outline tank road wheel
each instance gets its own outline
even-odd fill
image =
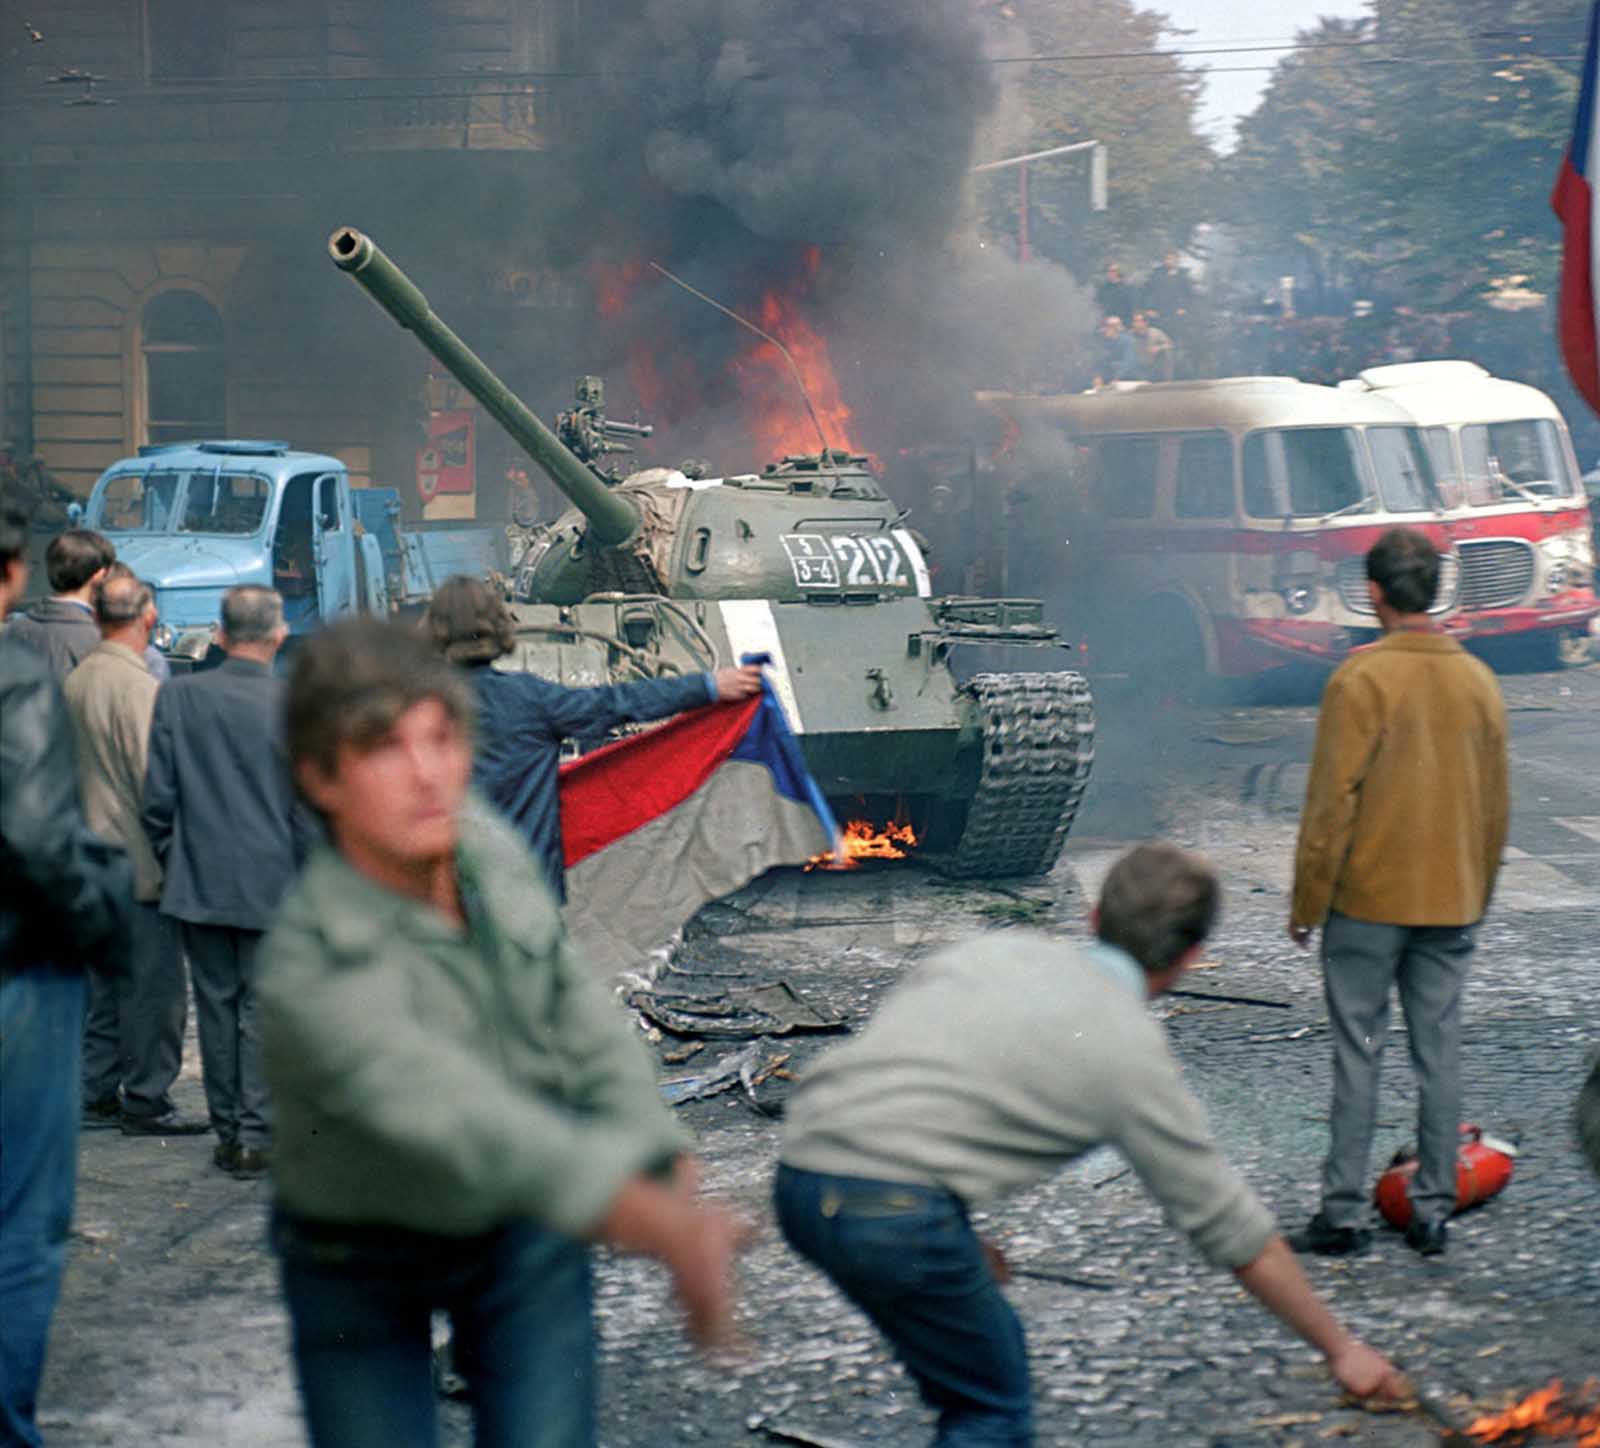
[[[983,730],[982,753],[976,790],[968,805],[965,826],[946,867],[952,875],[988,878],[1045,874],[1055,865],[1088,781],[1094,753],[1094,710],[1087,681],[1078,673],[975,674],[965,687],[980,712]]]

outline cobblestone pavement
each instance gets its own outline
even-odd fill
[[[1085,903],[1126,841],[1159,831],[1208,853],[1226,880],[1226,914],[1207,963],[1183,988],[1280,1002],[1279,1008],[1170,997],[1158,1006],[1225,1149],[1289,1227],[1314,1209],[1329,1090],[1328,1046],[1316,963],[1284,940],[1285,890],[1314,711],[1296,707],[1150,716],[1107,699],[1092,797],[1061,863],[1049,879],[995,887],[947,880],[912,864],[839,875],[776,873],[696,917],[676,958],[676,984],[783,979],[856,1021],[928,951],[968,933],[1026,922],[1055,935],[1082,937]],[[1522,1139],[1515,1180],[1498,1200],[1456,1222],[1446,1258],[1423,1262],[1386,1231],[1367,1257],[1310,1263],[1310,1276],[1352,1326],[1402,1362],[1455,1418],[1561,1375],[1572,1383],[1600,1371],[1600,1193],[1572,1145],[1571,1104],[1600,1034],[1600,668],[1504,680],[1514,727],[1516,817],[1504,880],[1484,930],[1466,1005],[1466,1116]],[[1030,1334],[1042,1444],[1311,1445],[1343,1441],[1388,1448],[1439,1443],[1438,1425],[1420,1416],[1371,1416],[1345,1406],[1315,1356],[1173,1235],[1116,1156],[1100,1152],[985,1218],[1015,1263],[1079,1281],[1019,1280],[1011,1292]],[[269,1189],[216,1173],[205,1140],[148,1141],[85,1133],[76,1241],[45,1386],[44,1422],[51,1445],[302,1445],[273,1270],[261,1239]],[[742,1268],[743,1356],[706,1364],[684,1345],[661,1273],[642,1262],[605,1258],[599,1270],[604,1442],[617,1448],[769,1442],[763,1423],[847,1445],[925,1443],[928,1420],[908,1382],[862,1319],[776,1240],[766,1203],[778,1127],[732,1094],[682,1109],[700,1140],[708,1185],[767,1226]],[[1386,1060],[1375,1167],[1410,1137],[1414,1100],[1399,1021]],[[201,1106],[191,1041],[181,1104]],[[462,1412],[446,1408],[448,1441],[467,1442]],[[825,1043],[794,1043],[796,1069]],[[696,1064],[736,1048],[711,1042]]]

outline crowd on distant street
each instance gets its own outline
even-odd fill
[[[316,1448],[437,1442],[430,1318],[447,1313],[481,1444],[591,1448],[597,1435],[591,1245],[653,1255],[670,1272],[692,1338],[709,1347],[730,1341],[742,1221],[701,1194],[693,1142],[663,1103],[642,1039],[564,931],[557,765],[562,739],[752,697],[764,687],[758,666],[577,691],[492,667],[514,648],[512,616],[489,582],[457,577],[439,588],[421,624],[347,618],[300,640],[286,681],[277,663],[288,634],[278,593],[245,584],[221,596],[218,666],[162,679],[151,668],[156,595],[90,531],[68,530],[46,555],[51,595],[0,631],[0,1021],[5,1032],[0,1107],[0,1443],[39,1445],[36,1396],[66,1252],[79,1130],[114,1129],[130,1137],[210,1136],[213,1166],[244,1182],[271,1175],[272,1227],[304,1413]],[[1391,993],[1398,988],[1421,1092],[1421,1155],[1405,1242],[1425,1257],[1445,1252],[1455,1190],[1462,986],[1506,838],[1506,717],[1493,676],[1431,622],[1439,556],[1422,534],[1394,529],[1366,557],[1367,586],[1385,637],[1332,676],[1312,762],[1287,933],[1302,947],[1319,931],[1336,1062],[1331,1138],[1318,1211],[1288,1238],[1218,1149],[1148,1001],[1177,985],[1216,925],[1221,886],[1204,861],[1160,841],[1136,846],[1108,872],[1085,947],[1017,930],[944,948],[906,976],[867,1026],[805,1073],[785,1124],[773,1204],[784,1239],[883,1332],[938,1419],[939,1444],[1030,1444],[1034,1422],[1024,1326],[1004,1293],[1005,1254],[973,1232],[969,1210],[1038,1181],[1103,1143],[1122,1151],[1177,1230],[1314,1348],[1348,1393],[1392,1401],[1407,1390],[1399,1371],[1322,1304],[1295,1255],[1362,1252],[1378,1072]],[[28,518],[0,500],[0,617],[24,596]],[[193,994],[206,1116],[187,1116],[173,1097]],[[1170,279],[1163,316],[1183,332],[1183,290]],[[1128,338],[1167,332],[1133,314]]]

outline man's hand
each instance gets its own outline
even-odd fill
[[[1352,1340],[1348,1346],[1328,1360],[1330,1369],[1338,1382],[1351,1394],[1360,1398],[1376,1398],[1397,1401],[1410,1396],[1410,1385],[1402,1372],[1375,1350],[1358,1340]]]
[[[1288,927],[1288,933],[1291,940],[1302,949],[1309,948],[1313,933],[1312,927],[1302,926],[1291,921]]]
[[[704,1203],[692,1194],[699,1173],[691,1160],[681,1157],[669,1182],[638,1176],[627,1179],[594,1229],[592,1236],[622,1252],[642,1252],[661,1261],[673,1278],[675,1291],[687,1315],[687,1330],[693,1342],[704,1348],[725,1347],[733,1342],[733,1265],[735,1256],[751,1237],[749,1225],[724,1208]]]
[[[716,701],[721,702],[734,702],[752,697],[761,690],[761,665],[748,664],[740,666],[724,668],[717,671],[714,676],[716,687]]]
[[[700,1204],[692,1210],[692,1220],[677,1234],[662,1259],[673,1279],[675,1292],[685,1312],[688,1336],[702,1349],[728,1348],[735,1340],[733,1317],[733,1268],[735,1257],[752,1236],[748,1224],[722,1207]]]

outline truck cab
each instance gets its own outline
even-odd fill
[[[83,524],[101,532],[116,546],[118,557],[155,588],[160,621],[154,641],[165,653],[192,664],[205,656],[215,635],[223,591],[239,584],[273,587],[283,595],[291,636],[307,634],[320,623],[352,612],[386,608],[383,568],[376,541],[358,529],[347,470],[336,457],[292,450],[285,442],[228,440],[152,446],[112,465],[93,486]]]

